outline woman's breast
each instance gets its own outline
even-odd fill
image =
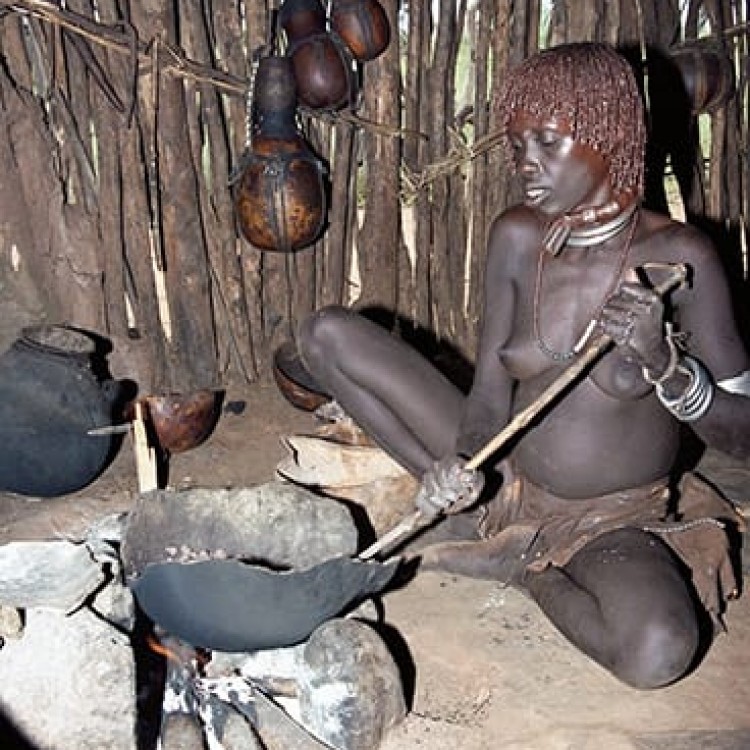
[[[522,332],[520,334],[514,335],[504,347],[498,351],[498,357],[502,365],[516,381],[525,381],[536,378],[552,368],[554,364],[536,345],[528,333]]]

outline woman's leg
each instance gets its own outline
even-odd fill
[[[603,534],[578,552],[564,568],[550,568],[540,574],[529,574],[524,586],[552,622],[572,643],[627,684],[640,689],[657,688],[671,683],[684,676],[694,663],[700,644],[700,617],[691,588],[675,556],[658,537],[636,529],[625,529]]]
[[[301,326],[298,338],[300,357],[319,385],[338,402],[349,416],[385,450],[416,476],[421,476],[433,461],[452,451],[464,397],[462,393],[420,354],[381,327],[344,307],[327,307],[309,317]]]

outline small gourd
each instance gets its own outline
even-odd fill
[[[288,45],[287,54],[292,60],[299,102],[310,109],[335,111],[352,102],[354,82],[352,65],[348,51],[340,41],[326,30],[326,13],[320,0],[285,0],[279,11],[278,22],[286,35]]]
[[[343,40],[356,60],[362,62],[373,60],[385,51],[390,41],[390,26],[386,13],[378,0],[332,0],[330,21],[332,30]]]

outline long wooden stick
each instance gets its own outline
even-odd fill
[[[581,355],[544,389],[538,397],[509,421],[506,426],[491,439],[466,462],[466,468],[471,470],[477,468],[526,427],[571,386],[575,383],[588,368],[609,350],[613,342],[612,338],[606,334],[601,334],[584,349]],[[363,560],[370,559],[386,548],[417,531],[433,519],[417,509],[357,556]],[[685,283],[687,276],[687,268],[682,264],[668,265],[669,275],[661,284],[654,286],[653,291],[661,297]]]

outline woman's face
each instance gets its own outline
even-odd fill
[[[564,118],[540,118],[524,113],[519,113],[513,116],[509,124],[508,133],[516,169],[523,182],[525,204],[550,217],[555,217],[578,209],[601,206],[613,197],[607,161],[599,152],[574,140],[571,127]]]

